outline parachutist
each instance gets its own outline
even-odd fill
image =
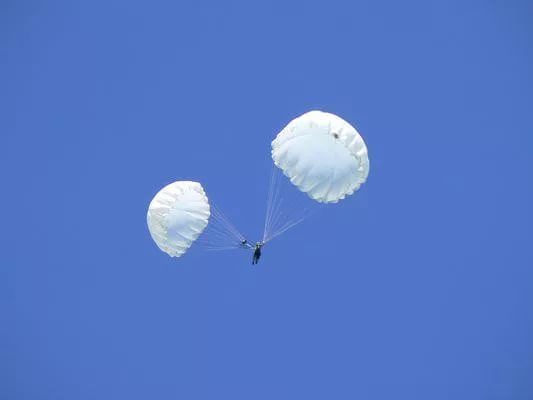
[[[246,239],[242,239],[240,244],[242,248],[247,248],[251,247],[247,240]]]
[[[261,256],[261,249],[263,245],[263,243],[261,242],[257,242],[255,246],[255,249],[253,255],[252,265],[257,264]]]

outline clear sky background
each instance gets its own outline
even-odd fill
[[[6,1],[1,4],[0,177],[2,182],[0,370],[0,398],[13,400],[206,399],[524,400],[533,398],[533,138],[532,103],[533,97],[532,4],[526,1],[209,1]],[[367,140],[371,162],[370,179],[357,194],[317,214],[269,245],[256,269],[251,267],[249,252],[203,252],[194,248],[181,259],[171,259],[157,249],[149,235],[145,221],[148,202],[161,187],[175,180],[198,180],[234,223],[254,241],[261,235],[270,169],[270,141],[288,121],[311,108],[334,112],[353,123]]]

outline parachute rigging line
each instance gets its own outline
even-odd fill
[[[211,200],[211,214],[209,223],[201,237],[198,240],[199,245],[206,250],[212,251],[231,250],[239,248],[251,248],[243,234],[242,234],[222,211]]]
[[[311,214],[308,208],[297,211],[289,209],[283,195],[286,189],[293,190],[292,188],[286,188],[285,180],[280,169],[273,164],[268,193],[264,228],[262,242],[266,243],[302,222]]]

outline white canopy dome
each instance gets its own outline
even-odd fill
[[[200,235],[206,227],[211,214],[208,199],[201,184],[197,182],[187,181],[177,181],[166,186],[157,193],[151,202],[147,214],[147,222],[150,233],[157,246],[172,257],[179,257],[185,253],[192,244]]]
[[[272,143],[272,157],[275,164],[301,191],[306,193],[314,200],[324,203],[335,203],[358,190],[361,184],[365,182],[369,172],[369,161],[367,148],[362,138],[355,128],[343,119],[333,114],[319,111],[311,111],[293,120],[280,132]]]

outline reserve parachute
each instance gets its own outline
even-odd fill
[[[208,199],[201,184],[197,182],[187,181],[176,181],[166,186],[158,192],[150,203],[147,214],[147,223],[152,238],[160,249],[172,257],[181,257],[202,233],[206,227],[211,214]]]

